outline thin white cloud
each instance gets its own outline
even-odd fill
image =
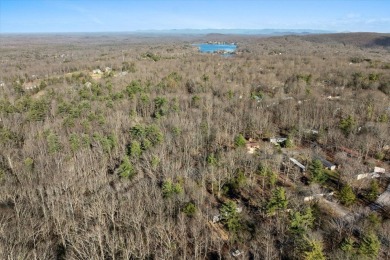
[[[361,14],[355,13],[350,13],[346,15],[346,19],[354,19],[362,17],[361,16]]]
[[[93,10],[84,8],[74,4],[72,2],[68,2],[60,1],[58,2],[53,2],[51,3],[55,4],[61,8],[70,10],[71,11],[75,12],[82,16],[84,18],[86,18],[87,22],[90,22],[99,25],[104,25],[105,23],[95,14],[94,14]],[[73,2],[76,3],[78,2]]]

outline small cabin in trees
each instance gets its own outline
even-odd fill
[[[232,251],[231,253],[233,257],[238,257],[242,255],[242,252],[241,251],[237,249],[237,250]]]
[[[359,174],[357,176],[357,180],[363,179],[366,178],[379,178],[381,174],[384,174],[385,173],[385,169],[380,167],[374,167],[374,168],[373,172],[369,173]]]
[[[278,137],[272,137],[274,138],[270,138],[269,141],[274,144],[277,145],[282,143],[286,141],[287,139],[288,138]]]
[[[363,179],[366,178],[376,178],[380,177],[380,175],[374,172],[372,173],[368,173],[358,174],[357,176],[357,180]]]
[[[374,171],[372,172],[377,173],[385,173],[386,170],[384,168],[378,167],[374,167]]]
[[[336,165],[332,163],[327,160],[320,157],[316,158],[321,161],[325,169],[332,170],[332,171],[336,169]]]

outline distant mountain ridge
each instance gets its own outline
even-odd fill
[[[308,29],[173,29],[169,30],[138,30],[133,33],[148,34],[185,34],[196,35],[219,34],[224,34],[247,35],[269,35],[273,36],[284,35],[289,35],[294,34],[299,35],[318,34],[335,33],[335,31],[324,30]]]

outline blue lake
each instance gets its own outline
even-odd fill
[[[195,44],[199,49],[200,52],[205,53],[213,53],[217,52],[226,53],[232,53],[236,51],[237,46],[234,44],[213,44],[203,43],[201,44]]]

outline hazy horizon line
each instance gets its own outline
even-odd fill
[[[233,29],[219,28],[210,28],[206,29],[194,28],[190,28],[180,29],[175,28],[171,29],[144,29],[124,31],[79,31],[81,32],[73,31],[54,31],[46,32],[42,31],[32,32],[0,32],[0,35],[17,35],[48,34],[102,34],[100,33],[109,34],[144,34],[142,33],[156,34],[160,33],[161,34],[189,34],[196,35],[209,34],[214,32],[217,33],[222,31],[225,32],[235,32],[226,34],[239,35],[268,35],[285,33],[308,34],[316,34],[339,33],[369,33],[388,34],[389,32],[365,31],[354,31],[346,30],[342,31],[321,29],[311,29],[307,28],[297,29],[279,29],[273,28],[251,29],[241,29],[237,28]]]

